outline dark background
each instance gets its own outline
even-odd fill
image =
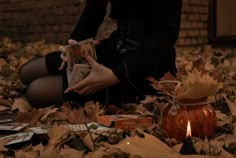
[[[13,40],[27,42],[41,40],[45,40],[50,43],[66,43],[69,37],[71,31],[79,18],[84,6],[86,0],[55,0],[51,1],[47,0],[0,0],[0,37],[11,37]],[[236,33],[235,21],[235,16],[229,16],[231,15],[235,15],[235,9],[228,6],[233,6],[235,0],[183,0],[182,18],[181,25],[181,30],[177,46],[199,46],[207,44],[216,44],[228,43],[235,44],[234,40]],[[103,38],[109,35],[110,32],[116,27],[113,21],[107,17],[106,18],[98,33],[97,39]]]

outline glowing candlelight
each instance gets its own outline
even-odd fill
[[[190,120],[188,120],[187,125],[186,139],[185,140],[183,144],[181,150],[180,148],[180,153],[184,155],[190,155],[197,154],[196,150],[192,141],[192,140],[191,136],[192,138],[191,127]]]
[[[189,120],[188,119],[187,126],[186,138],[189,137],[193,136],[192,135],[191,130],[191,125]]]

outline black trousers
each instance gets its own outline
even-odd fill
[[[100,102],[102,104],[108,104],[113,105],[120,106],[124,103],[133,103],[138,101],[144,99],[144,94],[141,94],[139,90],[136,89],[133,85],[128,82],[125,82],[125,81],[112,86],[111,86],[100,91],[93,95],[85,96],[81,96],[76,93],[72,92],[65,94],[64,99],[64,100],[69,101],[73,101],[78,103],[82,105],[87,101],[91,101],[91,100]],[[115,35],[109,38],[102,40],[100,44],[96,46],[97,60],[98,63],[102,64],[107,67],[110,68],[117,65],[118,64],[123,60],[121,56],[116,50],[116,40]],[[68,85],[67,84],[67,79],[66,72],[64,71],[58,71],[58,67],[59,67],[62,61],[60,57],[61,52],[53,52],[46,55],[46,62],[48,73],[51,75],[56,75],[60,74],[63,75],[63,85],[64,89],[66,89]]]

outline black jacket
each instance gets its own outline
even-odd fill
[[[166,72],[176,73],[175,58],[175,45],[180,29],[180,21],[182,4],[182,0],[147,0],[143,1],[139,0],[110,0],[111,6],[111,10],[109,14],[110,18],[117,19],[118,23],[118,32],[116,38],[121,39],[125,44],[129,38],[140,43],[134,47],[137,49],[127,50],[123,56],[125,61],[111,68],[115,74],[121,81],[128,79],[136,84],[139,79],[143,79],[150,75],[159,78]],[[71,38],[79,41],[91,37],[95,38],[97,31],[103,20],[106,13],[106,7],[109,0],[87,0],[87,4],[82,15],[81,16],[79,21],[72,33]],[[121,51],[122,49],[117,50]]]

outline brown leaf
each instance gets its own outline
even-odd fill
[[[170,148],[165,144],[155,137],[149,134],[145,133],[144,134],[144,138],[140,138],[139,136],[129,137],[123,140],[118,144],[115,147],[127,153],[134,153],[143,157],[148,157],[153,158],[157,156],[162,157],[171,158],[172,156],[174,157]]]
[[[70,105],[68,104],[64,104],[61,109],[60,112],[56,112],[54,116],[54,119],[57,120],[66,120],[70,123],[75,124],[85,123],[97,121],[96,120],[97,105],[93,104],[88,104],[86,107],[87,112],[85,111],[83,107],[79,107],[79,109],[72,109]]]
[[[104,156],[107,152],[108,148],[106,147],[100,147],[100,148],[92,152],[90,152],[83,157],[85,158],[104,158]]]
[[[153,103],[157,100],[157,96],[147,95],[143,101],[140,102],[143,104],[148,104]]]
[[[90,134],[92,135],[88,134],[83,138],[83,141],[90,150],[94,151],[95,149],[93,141],[95,140],[96,136],[95,134]]]
[[[148,80],[152,82],[152,84],[153,88],[160,92],[160,91],[165,94],[168,95],[172,96],[175,95],[175,90],[178,85],[180,85],[180,82],[176,80],[164,80],[158,81],[152,77],[148,77]]]
[[[0,111],[4,111],[12,109],[11,108],[7,106],[1,105],[0,106]]]
[[[191,73],[189,72],[186,80],[181,81],[181,86],[177,88],[176,92],[177,96],[176,94],[177,99],[199,99],[208,97],[215,94],[219,89],[223,87],[223,83],[219,83],[215,80],[208,74],[203,74],[196,69],[194,69]]]
[[[84,106],[84,110],[86,114],[86,116],[90,118],[92,120],[96,120],[96,116],[99,115],[100,115],[105,112],[103,111],[105,110],[101,109],[101,105],[97,102],[91,101],[87,101],[89,102],[86,102]]]
[[[18,150],[20,151],[15,151],[15,157],[18,158],[38,158],[38,154],[39,156],[38,152],[32,151],[24,152],[26,151]]]
[[[37,109],[39,110],[34,110],[31,114],[31,118],[30,125],[33,126],[31,125],[36,125],[39,121],[42,116],[46,113],[46,109]]]
[[[41,123],[41,122],[46,120],[47,117],[56,111],[56,108],[48,107],[47,108],[35,109],[34,108],[31,112],[23,113],[18,112],[17,115],[17,119],[16,117],[17,122],[25,122],[29,123],[30,126],[34,126]],[[52,122],[46,122],[49,124]]]
[[[47,119],[48,116],[54,113],[59,109],[57,108],[50,107],[46,108],[46,113],[44,114],[40,120],[43,121],[46,119]]]
[[[60,155],[64,158],[82,158],[84,153],[83,151],[79,151],[71,148],[67,149],[62,149],[59,154]]]
[[[59,120],[62,121],[60,120],[64,121],[68,121],[68,118],[72,110],[71,105],[70,104],[66,102],[67,103],[65,103],[60,107],[60,111],[57,111],[54,116],[54,120]]]
[[[49,144],[55,144],[60,143],[60,142],[63,138],[69,134],[69,129],[64,127],[54,127],[48,130],[48,135],[50,139],[49,142]]]
[[[0,99],[0,105],[9,106],[11,106],[11,102],[9,100],[5,99]]]
[[[224,99],[225,99],[228,106],[230,110],[232,115],[235,116],[236,116],[236,100],[235,98],[234,102],[231,102],[224,94]]]
[[[166,73],[165,73],[163,77],[162,76],[160,80],[176,80],[176,77],[174,76],[169,72],[168,72]]]
[[[59,154],[58,156],[58,151],[57,153],[54,151],[55,147],[55,145],[47,145],[45,149],[44,151],[43,149],[42,153],[41,151],[39,157],[37,158],[62,158]]]
[[[22,98],[17,98],[19,99],[15,99],[13,104],[12,107],[12,111],[18,109],[19,111],[20,112],[25,113],[31,111],[32,109],[31,105],[24,99]]]
[[[6,149],[5,146],[5,145],[9,140],[0,139],[0,152],[8,151],[7,147]]]
[[[217,126],[219,127],[223,127],[225,125],[233,123],[232,122],[232,116],[229,116],[225,114],[218,110],[215,110],[216,115],[217,119]]]
[[[33,151],[37,151],[41,152],[46,148],[41,144],[43,143],[41,143],[37,145],[32,147],[33,149]]]
[[[200,58],[194,61],[193,62],[193,68],[195,68],[199,71],[203,73],[206,73],[205,66],[206,63],[204,62],[202,58]]]

